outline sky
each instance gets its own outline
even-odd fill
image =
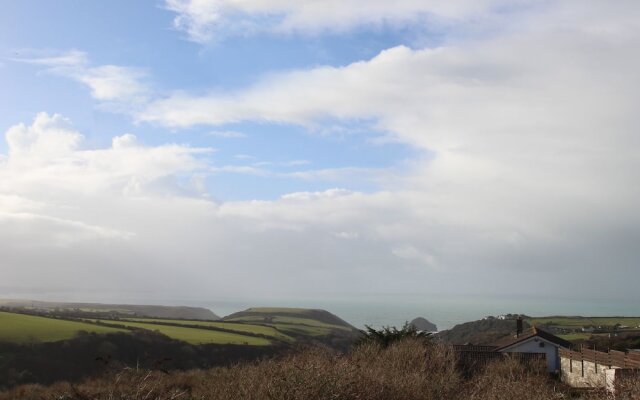
[[[89,292],[92,299],[139,296],[157,299],[184,298],[361,298],[365,296],[493,295],[585,298],[627,302],[640,301],[640,186],[639,171],[640,4],[636,1],[530,0],[322,0],[114,0],[107,2],[3,0],[0,16],[0,251],[0,297],[17,293],[55,292],[62,298]]]

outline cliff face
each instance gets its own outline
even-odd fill
[[[422,317],[418,317],[411,321],[410,324],[418,330],[423,331],[433,332],[437,331],[437,326],[426,319]]]

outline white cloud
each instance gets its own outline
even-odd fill
[[[351,167],[317,169],[297,170],[282,172],[270,167],[283,167],[287,168],[304,165],[306,163],[292,162],[277,163],[271,162],[258,162],[251,165],[234,165],[214,166],[209,168],[209,172],[216,174],[223,173],[250,175],[267,178],[293,179],[305,181],[322,181],[348,185],[354,182],[374,182],[378,183],[397,178],[401,173],[390,168],[373,168]]]
[[[57,157],[63,157],[75,150],[82,139],[82,135],[72,129],[69,121],[58,115],[50,116],[44,113],[39,113],[30,127],[23,124],[12,126],[6,133],[6,139],[9,149],[10,163],[21,162],[25,159],[31,160],[36,159],[40,160],[45,159],[51,160]]]
[[[517,28],[432,49],[390,48],[373,58],[340,67],[328,66],[271,75],[253,86],[233,93],[218,93],[196,96],[183,93],[155,101],[138,118],[173,127],[257,121],[320,127],[325,123],[365,121],[395,140],[406,143],[430,155],[416,162],[412,175],[385,184],[388,190],[371,195],[353,194],[328,200],[304,193],[273,202],[228,205],[224,210],[259,219],[258,228],[300,230],[300,223],[320,229],[333,223],[331,232],[349,231],[354,224],[386,244],[387,252],[397,260],[421,260],[426,264],[437,264],[439,270],[466,269],[469,284],[474,278],[495,289],[509,279],[522,279],[533,271],[555,271],[556,278],[567,281],[574,275],[592,274],[626,287],[623,278],[640,256],[635,247],[622,244],[640,236],[638,214],[640,192],[636,183],[640,160],[636,152],[640,119],[634,107],[640,100],[640,93],[628,89],[640,85],[640,58],[635,50],[640,45],[639,6],[631,1],[612,8],[607,2],[548,2],[520,17]],[[481,273],[500,275],[502,279],[488,283]],[[595,287],[596,277],[574,280]]]
[[[31,125],[19,124],[9,128],[5,135],[9,152],[5,164],[0,166],[0,192],[13,193],[23,186],[29,187],[33,184],[42,190],[38,197],[43,196],[47,193],[52,196],[59,192],[84,192],[88,194],[106,190],[120,192],[143,186],[152,186],[169,176],[205,168],[204,163],[197,157],[212,152],[207,148],[194,148],[172,144],[154,147],[147,147],[140,144],[134,135],[130,134],[113,137],[112,148],[92,150],[81,149],[83,135],[73,129],[69,120],[59,115],[50,115],[40,112]]]
[[[374,232],[368,240],[378,241],[374,248],[364,247],[351,254],[360,239],[358,235],[334,233],[368,230],[368,196],[339,189],[324,192],[291,194],[273,202],[243,202],[217,203],[188,192],[179,182],[197,180],[212,164],[203,158],[211,150],[171,144],[151,147],[140,143],[132,133],[114,137],[110,148],[88,150],[83,148],[83,137],[63,116],[40,113],[30,125],[20,124],[10,128],[5,135],[10,142],[6,161],[0,167],[0,246],[5,272],[3,284],[15,287],[47,287],[52,290],[69,290],[69,286],[81,280],[84,289],[101,294],[113,287],[125,292],[161,296],[169,290],[177,296],[209,293],[213,290],[220,295],[261,294],[268,296],[276,289],[279,294],[314,293],[304,282],[303,276],[318,275],[313,282],[330,284],[336,272],[346,277],[346,282],[355,282],[353,266],[371,268],[375,275],[384,275],[384,260],[392,256]],[[268,282],[274,273],[281,278],[267,287],[253,282]],[[322,261],[325,250],[337,259],[328,264]],[[324,249],[313,246],[318,241],[329,241]],[[255,280],[246,280],[246,273],[251,273]],[[368,291],[370,287],[362,287],[356,290]]]
[[[19,237],[27,233],[29,237],[20,237],[20,239],[27,239],[22,242],[24,244],[33,242],[37,238],[42,239],[43,243],[46,247],[59,247],[68,248],[86,241],[99,240],[116,240],[118,241],[132,239],[133,234],[129,232],[124,232],[100,226],[94,226],[82,222],[47,216],[27,213],[8,213],[0,212],[0,220],[4,226],[3,233],[10,232],[19,232]],[[18,242],[16,237],[12,237],[11,242]]]
[[[240,139],[248,137],[244,133],[236,131],[226,130],[215,130],[207,133],[208,136],[223,138],[231,138]]]
[[[275,32],[299,32],[312,33],[322,31],[344,31],[356,27],[387,24],[428,23],[437,24],[432,19],[451,24],[462,20],[477,19],[497,9],[508,7],[512,8],[536,1],[476,0],[439,1],[435,0],[403,0],[391,2],[384,0],[326,0],[322,1],[306,0],[289,1],[285,0],[165,0],[166,8],[178,14],[173,21],[175,27],[186,32],[190,40],[201,43],[209,41],[221,35],[237,34],[244,35],[254,32],[266,31]]]
[[[92,97],[113,107],[118,103],[124,104],[128,107],[146,102],[152,92],[145,82],[148,77],[147,71],[140,68],[112,65],[91,66],[87,54],[76,49],[61,53],[52,55],[38,55],[28,58],[12,59],[15,61],[47,67],[48,72],[75,80],[85,85],[90,89]],[[126,109],[121,107],[120,111]]]
[[[261,176],[265,177],[274,175],[274,173],[268,170],[252,166],[226,165],[228,166],[212,167],[210,168],[210,172],[215,173],[231,173],[251,175],[257,176]]]
[[[91,93],[94,98],[98,100],[105,101],[123,100],[132,101],[140,101],[146,98],[149,89],[142,82],[147,75],[143,70],[135,68],[112,65],[106,65],[93,68],[88,68],[74,78],[85,84],[91,89]]]
[[[11,59],[14,61],[46,66],[51,68],[72,67],[79,67],[88,65],[88,58],[86,53],[78,50],[72,50],[59,54],[40,55],[36,57],[18,58]]]
[[[132,134],[125,134],[121,136],[117,136],[112,139],[112,147],[115,149],[119,149],[134,148],[139,146],[139,142],[136,136]]]
[[[340,67],[323,67],[283,73],[236,93],[182,94],[154,101],[138,118],[169,126],[216,125],[246,120],[269,121],[322,127],[326,121],[365,121],[395,139],[430,155],[414,161],[412,173],[386,181],[382,190],[367,194],[340,188],[317,192],[289,193],[274,201],[213,202],[184,186],[186,182],[197,182],[215,167],[204,158],[210,150],[179,145],[145,146],[129,134],[115,138],[110,149],[83,150],[81,136],[61,117],[40,114],[31,126],[19,125],[8,130],[9,152],[0,163],[0,210],[10,224],[0,224],[0,254],[13,273],[4,278],[12,285],[34,285],[34,280],[60,286],[72,279],[92,288],[115,286],[132,291],[151,290],[189,295],[327,295],[333,293],[448,292],[515,293],[553,296],[576,287],[587,293],[637,298],[637,263],[640,258],[640,194],[636,171],[640,171],[638,117],[640,58],[636,56],[640,40],[638,3],[577,2],[567,1],[532,11],[515,30],[431,49],[393,47],[371,59]],[[65,242],[71,228],[85,239]],[[255,165],[234,172],[254,173]]]

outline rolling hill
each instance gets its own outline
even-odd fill
[[[284,308],[249,308],[249,309],[229,315],[223,318],[223,321],[243,323],[258,324],[273,327],[286,334],[298,338],[307,336],[316,338],[327,337],[331,337],[354,338],[360,334],[359,330],[328,311],[316,309]]]
[[[81,331],[97,333],[106,333],[127,332],[126,330],[77,321],[71,321],[37,316],[3,312],[0,311],[0,342],[23,343],[46,342],[51,342],[60,341],[73,338]]]
[[[0,300],[0,306],[10,308],[22,308],[31,310],[50,311],[55,311],[58,313],[65,311],[69,312],[76,311],[91,313],[110,313],[115,315],[149,317],[154,318],[216,320],[221,318],[208,309],[199,307],[173,306],[150,305],[111,304],[91,303],[55,302],[26,300]]]

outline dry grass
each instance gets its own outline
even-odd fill
[[[616,385],[616,400],[640,400],[640,374],[635,373],[628,376],[619,380]]]
[[[514,399],[523,400],[556,399],[564,399],[567,395],[565,386],[559,384],[546,373],[545,362],[524,365],[515,359],[506,358],[505,360],[495,361],[485,367],[484,371],[469,382],[467,388],[467,398],[471,400],[507,400]]]
[[[375,344],[363,345],[347,355],[338,355],[322,349],[310,349],[276,360],[269,360],[226,368],[171,373],[125,370],[108,377],[87,381],[74,387],[67,382],[45,387],[32,385],[20,387],[0,395],[0,400],[31,399],[83,400],[87,399],[150,400],[186,399],[243,400],[306,400],[321,399],[352,400],[419,400],[453,399],[492,400],[512,399],[527,400],[566,399],[573,398],[566,389],[548,377],[543,368],[534,365],[524,366],[513,360],[506,360],[494,363],[469,380],[464,380],[455,369],[455,357],[448,348],[413,340],[406,340],[383,349]],[[589,399],[602,398],[589,395]],[[625,397],[625,399],[636,399],[640,397]]]

